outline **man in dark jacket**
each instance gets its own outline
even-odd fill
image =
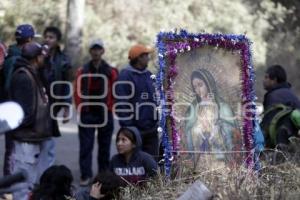
[[[271,106],[277,104],[283,104],[296,108],[300,108],[300,102],[298,98],[291,89],[291,84],[287,82],[287,76],[285,71],[283,67],[279,65],[273,65],[268,68],[266,72],[264,82],[263,81],[264,88],[267,92],[264,96],[263,107],[264,105],[264,110],[266,110]]]
[[[29,24],[23,24],[18,26],[15,32],[15,34],[16,44],[10,45],[8,48],[8,54],[5,60],[4,67],[5,83],[5,87],[6,91],[7,91],[10,85],[11,76],[13,71],[14,71],[14,64],[17,58],[21,56],[21,50],[24,45],[32,41],[35,35],[35,32],[33,27]]]
[[[53,107],[53,113],[55,118],[58,112],[62,109],[63,111],[63,117],[66,118],[66,122],[69,115],[71,105],[72,101],[72,94],[70,93],[71,89],[70,87],[71,85],[70,79],[71,71],[71,64],[70,60],[63,52],[60,47],[59,43],[62,38],[62,34],[60,30],[56,27],[52,27],[50,26],[45,29],[43,34],[44,38],[44,43],[49,46],[49,53],[45,60],[45,65],[43,68],[43,80],[45,84],[47,92],[50,98],[50,104],[56,103],[56,106]],[[54,134],[58,136],[60,135],[58,128]]]
[[[49,115],[49,110],[50,110],[48,98],[45,90],[38,74],[38,68],[42,67],[44,63],[44,58],[46,53],[42,46],[37,43],[32,42],[24,45],[22,49],[22,57],[18,58],[15,64],[15,69],[11,81],[9,93],[10,99],[20,104],[25,114],[24,119],[20,127],[7,134],[12,135],[12,148],[10,169],[10,173],[15,173],[21,170],[27,172],[27,177],[25,181],[21,183],[16,187],[21,188],[13,193],[13,199],[23,200],[28,199],[28,195],[34,184],[36,184],[41,174],[49,167],[47,163],[48,151],[45,145],[52,135],[51,119]]]
[[[121,71],[116,88],[117,101],[116,110],[121,126],[135,126],[140,130],[142,139],[142,149],[156,158],[158,157],[159,141],[157,129],[157,123],[158,121],[156,108],[157,104],[155,97],[155,91],[154,82],[151,78],[152,73],[147,69],[149,60],[149,54],[152,50],[142,45],[137,44],[131,47],[129,51],[129,57],[130,63],[126,68]]]
[[[53,126],[53,136],[58,138],[61,134],[59,130],[57,118],[58,113],[62,110],[63,122],[64,123],[68,122],[69,118],[70,110],[72,101],[71,100],[72,96],[70,87],[71,83],[69,80],[69,75],[71,70],[71,66],[69,58],[61,51],[59,44],[62,38],[61,31],[56,27],[50,27],[45,28],[43,35],[44,39],[44,43],[49,47],[49,52],[46,58],[45,57],[44,67],[39,70],[41,77],[46,89],[46,91],[49,97],[49,101],[51,109],[50,111],[51,117],[56,120],[52,120]],[[55,160],[55,141],[53,137],[47,145],[49,150],[49,159],[48,161],[50,166],[54,164]]]
[[[264,130],[266,138],[266,145],[269,147],[273,147],[274,143],[272,146],[268,133],[268,128],[270,123],[273,118],[278,112],[275,108],[274,111],[267,112],[269,109],[273,109],[275,105],[282,104],[294,108],[300,108],[300,102],[298,98],[291,89],[291,84],[287,82],[287,76],[285,71],[283,67],[279,65],[274,65],[269,67],[266,71],[264,80],[263,84],[264,88],[267,92],[264,96],[263,107],[264,105],[264,111],[269,113],[264,116],[261,124]],[[287,144],[289,136],[295,135],[297,131],[288,116],[284,118],[286,119],[280,121],[280,125],[278,124],[276,129],[277,133],[276,144]]]
[[[29,24],[21,24],[23,25],[19,25],[16,29],[15,34],[16,43],[8,47],[8,51],[3,66],[3,76],[4,80],[2,80],[4,85],[3,84],[4,89],[1,97],[3,100],[7,99],[7,94],[9,90],[11,81],[12,74],[14,70],[16,60],[21,57],[21,50],[24,45],[32,41],[35,35],[35,32],[33,27]],[[11,147],[12,143],[9,134],[5,134],[5,150],[4,161],[4,165],[3,169],[4,175],[9,175],[9,170],[10,166],[9,165],[10,161],[8,159],[11,152]]]
[[[95,132],[97,129],[98,151],[98,171],[100,172],[106,170],[109,164],[110,148],[111,140],[114,124],[112,109],[114,101],[112,92],[113,84],[117,79],[118,74],[117,70],[109,65],[102,57],[105,51],[102,40],[98,39],[91,41],[89,52],[91,56],[91,60],[82,67],[78,69],[76,76],[75,87],[74,89],[75,93],[75,103],[80,116],[79,127],[80,157],[79,163],[80,163],[81,178],[80,185],[86,185],[90,182],[92,175],[92,153],[94,144]]]

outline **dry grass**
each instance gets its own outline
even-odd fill
[[[170,179],[166,179],[163,175],[159,175],[158,178],[147,183],[144,188],[128,187],[123,189],[121,195],[122,199],[167,199],[169,200],[178,198],[182,194],[197,180],[202,181],[213,193],[213,199],[228,199],[232,200],[249,199],[255,199],[259,200],[264,199],[280,200],[285,199],[300,199],[300,170],[299,163],[294,160],[295,156],[285,154],[286,161],[284,163],[275,165],[270,163],[268,159],[262,160],[262,169],[258,172],[253,172],[248,170],[243,167],[230,168],[213,161],[207,162],[201,162],[201,167],[194,168],[184,164],[181,162],[180,167],[174,167],[176,174],[174,178]],[[280,153],[276,151],[271,153],[274,155]]]

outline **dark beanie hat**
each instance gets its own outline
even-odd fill
[[[22,49],[22,54],[21,52],[22,57],[26,58],[27,59],[33,59],[40,55],[47,55],[48,47],[45,45],[43,45],[43,46],[38,43],[34,42],[30,42],[30,43],[25,44]]]

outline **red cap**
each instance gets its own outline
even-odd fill
[[[132,46],[129,51],[128,57],[131,61],[132,60],[138,57],[142,54],[147,53],[152,53],[153,51],[153,49],[149,48],[146,47],[146,46],[139,44]]]

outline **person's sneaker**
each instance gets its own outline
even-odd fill
[[[88,186],[90,184],[91,178],[87,178],[85,179],[80,179],[80,184],[79,182],[80,186]]]

